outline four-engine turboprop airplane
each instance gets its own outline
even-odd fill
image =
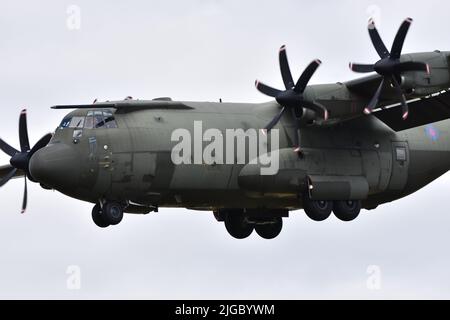
[[[147,101],[128,98],[121,101],[96,102],[88,105],[58,105],[53,109],[76,109],[65,117],[54,133],[44,136],[31,148],[28,140],[26,110],[20,114],[19,125],[20,149],[15,148],[0,139],[0,148],[11,157],[10,165],[0,167],[0,187],[12,178],[25,177],[23,212],[27,203],[27,179],[40,184],[43,188],[56,190],[70,197],[93,203],[92,218],[99,227],[119,224],[125,213],[146,214],[162,207],[180,207],[197,210],[213,211],[217,220],[224,222],[227,230],[234,238],[247,238],[254,230],[263,238],[274,239],[282,230],[282,217],[288,217],[290,211],[303,208],[308,216],[315,221],[324,221],[333,212],[338,219],[348,221],[355,219],[362,209],[373,209],[380,205],[406,196],[420,189],[446,172],[450,167],[450,91],[450,52],[437,51],[421,53],[402,54],[403,43],[412,20],[408,18],[402,24],[389,51],[383,42],[373,22],[369,22],[369,34],[380,60],[374,64],[349,64],[354,72],[374,72],[369,76],[342,83],[307,85],[321,62],[317,59],[307,66],[297,82],[293,81],[284,45],[279,52],[279,62],[285,89],[278,90],[256,81],[257,90],[276,99],[262,104],[195,102],[172,101],[169,97]],[[200,147],[203,151],[207,145],[206,132],[211,129],[224,135],[228,129],[242,129],[246,136],[245,162],[220,143],[214,151],[224,155],[211,154],[218,161],[191,161],[196,152],[183,151],[184,162],[174,163],[174,153],[182,140],[173,140],[175,131],[182,129],[193,137],[197,134],[195,125],[200,123],[202,128]],[[260,138],[266,137],[266,154],[259,152],[256,159],[250,159],[250,131],[255,130]],[[270,174],[262,174],[264,158],[276,156],[277,170]],[[272,137],[278,137],[276,149],[270,142]],[[219,139],[220,135],[215,135],[210,141]]]

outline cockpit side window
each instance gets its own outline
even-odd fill
[[[116,128],[118,127],[114,116],[111,110],[97,110],[95,111],[88,111],[87,116],[85,121],[84,128],[90,128],[88,129],[97,128]]]
[[[93,111],[89,111],[87,114],[84,126],[84,128],[89,129],[93,129],[94,125],[94,113]]]
[[[69,128],[83,128],[85,120],[85,117],[83,116],[74,116],[71,120],[70,125],[69,123]]]
[[[69,128],[80,129],[109,128],[118,128],[113,112],[109,110],[93,110],[88,111],[86,116],[69,116],[63,119],[63,120],[59,126],[60,129]]]
[[[94,128],[99,128],[103,126],[104,124],[103,114],[102,111],[94,111]]]
[[[70,124],[72,120],[72,117],[70,116],[65,118],[64,118],[59,126],[60,129],[63,129],[69,127]]]
[[[103,111],[104,119],[104,123],[107,129],[108,128],[117,128],[117,124],[115,120],[114,116],[112,112],[108,110],[104,110],[106,111]]]

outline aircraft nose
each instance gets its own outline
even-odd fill
[[[37,181],[46,186],[56,189],[65,189],[71,186],[76,186],[79,178],[78,169],[79,166],[78,157],[75,151],[68,146],[62,143],[48,145],[35,153],[30,160],[29,168],[31,176]]]

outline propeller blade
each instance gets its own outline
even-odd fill
[[[44,147],[49,143],[52,137],[52,134],[49,133],[42,137],[33,147],[29,153],[30,158],[35,152]]]
[[[13,156],[17,153],[19,153],[19,151],[12,147],[7,143],[1,139],[0,140],[0,149],[7,154],[12,157]]]
[[[428,75],[430,73],[430,69],[428,64],[420,62],[415,62],[409,61],[407,62],[400,63],[398,67],[400,72],[413,71],[422,71],[427,72]]]
[[[305,89],[308,83],[315,72],[322,62],[319,59],[312,61],[304,71],[298,80],[295,86],[294,91],[299,94],[304,92]]]
[[[374,72],[374,65],[372,64],[366,64],[350,63],[349,66],[352,71],[360,73],[365,73]]]
[[[22,206],[21,212],[22,214],[25,213],[27,205],[27,201],[28,197],[27,192],[28,194],[27,189],[27,179],[25,176],[24,181],[25,181],[24,188],[24,192]]]
[[[280,48],[279,53],[279,61],[282,78],[285,86],[286,90],[289,90],[293,88],[295,84],[294,83],[287,58],[286,50],[286,46],[284,45]]]
[[[316,102],[310,102],[305,100],[301,102],[302,107],[313,110],[316,113],[322,116],[322,118],[326,121],[328,118],[328,112],[326,108],[322,105]]]
[[[400,58],[405,39],[411,24],[413,20],[410,18],[408,18],[403,21],[397,33],[393,43],[390,55],[392,59],[396,59]]]
[[[284,113],[286,109],[284,106],[279,113],[267,124],[265,128],[266,132],[270,131],[279,121]]]
[[[14,168],[1,180],[0,181],[0,187],[2,187],[4,185],[11,179],[15,176],[18,169]]]
[[[381,92],[382,89],[384,84],[385,79],[383,78],[375,94],[372,98],[368,105],[364,110],[364,113],[369,114],[371,113],[373,109],[377,106]]]
[[[295,114],[295,110],[296,109],[292,108],[292,112],[294,121],[294,126],[295,130],[294,137],[294,152],[298,152],[297,153],[301,151],[300,144],[299,139],[300,141],[299,132],[299,127],[297,119]]]
[[[396,91],[400,98],[402,107],[402,116],[403,120],[406,120],[408,116],[409,112],[409,108],[404,94],[401,87],[398,82],[394,75],[392,78],[392,80],[393,84]]]
[[[380,57],[381,58],[385,58],[389,56],[389,52],[381,38],[376,27],[373,19],[369,19],[368,29],[369,33],[372,43]]]
[[[275,97],[283,91],[281,91],[279,90],[266,85],[256,80],[255,83],[256,88],[262,93],[271,97]]]
[[[24,108],[21,112],[19,119],[19,135],[21,150],[22,152],[26,152],[30,150],[30,146],[29,142],[27,124],[27,112]]]

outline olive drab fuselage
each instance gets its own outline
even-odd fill
[[[419,189],[446,172],[450,166],[450,137],[448,120],[434,124],[431,129],[426,126],[395,133],[374,116],[364,116],[333,126],[307,126],[301,129],[303,156],[299,157],[291,148],[292,138],[290,134],[294,119],[286,116],[279,125],[280,141],[280,168],[276,175],[261,176],[255,165],[254,171],[249,164],[185,164],[175,165],[170,158],[175,142],[171,141],[171,133],[180,127],[192,131],[194,121],[201,120],[205,129],[214,128],[224,131],[228,128],[256,128],[265,126],[265,119],[261,115],[264,110],[268,117],[277,109],[276,103],[262,104],[191,103],[191,110],[144,110],[114,115],[118,127],[92,129],[58,128],[50,144],[66,144],[75,155],[66,161],[73,161],[69,166],[77,176],[70,185],[50,186],[72,197],[91,202],[95,202],[102,198],[133,202],[138,204],[205,209],[225,207],[270,208],[301,208],[299,194],[306,191],[307,176],[354,177],[363,177],[367,180],[368,192],[364,202],[365,208],[372,208],[379,204],[400,198]],[[72,116],[86,116],[87,110],[73,111]]]
[[[329,110],[329,119],[311,118],[311,113],[306,110],[300,115],[286,113],[275,127],[279,134],[279,169],[275,175],[260,175],[259,164],[243,163],[222,164],[218,163],[174,164],[171,155],[176,142],[172,138],[172,132],[183,127],[194,136],[194,122],[200,121],[204,130],[215,128],[224,133],[228,129],[261,129],[280,111],[280,105],[275,101],[257,104],[209,102],[184,102],[132,100],[109,103],[99,103],[72,111],[56,130],[50,144],[36,153],[44,159],[51,149],[59,149],[59,162],[49,156],[48,161],[69,168],[64,174],[49,178],[44,175],[39,181],[43,186],[55,189],[71,197],[95,203],[104,199],[157,207],[181,207],[206,210],[221,208],[276,208],[293,209],[302,208],[301,194],[309,192],[312,199],[326,198],[332,200],[359,199],[368,210],[382,203],[395,200],[416,191],[443,174],[450,168],[450,147],[449,120],[396,132],[373,115],[364,115],[363,111],[369,100],[373,82],[379,81],[380,76],[371,76],[344,83],[308,86],[303,94],[307,98],[319,102]],[[449,52],[436,52],[402,55],[401,61],[423,61],[430,67],[430,73],[404,73],[401,80],[405,87],[415,87],[408,94],[409,99],[428,95],[450,87],[449,64]],[[397,102],[395,93],[387,86],[380,102],[381,108]],[[295,121],[300,125],[301,155],[293,151]],[[104,118],[112,117],[113,121],[96,127],[89,122],[94,114],[103,114]]]

